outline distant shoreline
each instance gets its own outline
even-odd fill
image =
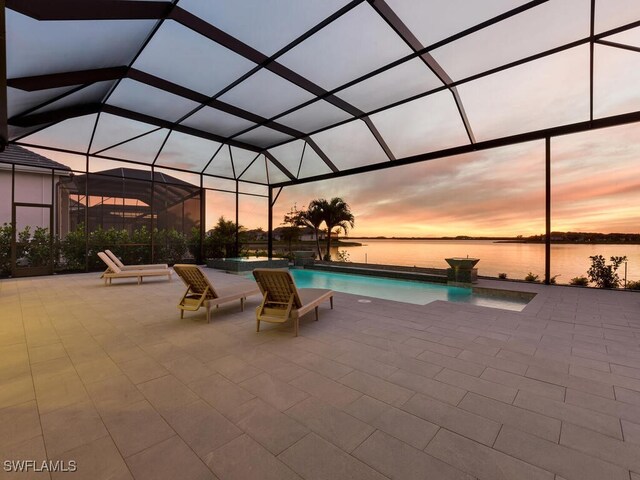
[[[381,240],[404,241],[489,241],[496,243],[540,244],[545,244],[545,238],[525,238],[503,237],[466,237],[462,238],[458,237],[385,237],[377,236],[375,237],[342,237],[341,240]],[[550,244],[568,244],[591,245],[611,244],[620,245],[640,245],[640,239],[621,240],[620,238],[603,238],[595,240],[574,240],[552,239]]]

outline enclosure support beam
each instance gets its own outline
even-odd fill
[[[273,232],[273,202],[274,204],[273,195],[273,188],[269,186],[268,193],[268,226],[267,239],[268,243],[267,248],[268,258],[272,260],[273,254],[273,240],[272,236]]]
[[[238,257],[240,253],[239,232],[240,234],[239,227],[239,180],[236,180],[235,204],[235,248],[234,257]]]
[[[598,129],[640,122],[640,111],[595,119],[591,121],[580,122],[506,137],[441,150],[398,159],[394,162],[384,162],[347,169],[336,172],[308,177],[292,181],[272,183],[272,187],[283,187],[313,182],[380,170],[401,165],[406,165],[478,151],[523,143],[535,140],[542,140],[546,138],[583,132]]]
[[[5,0],[0,0],[0,152],[4,150],[8,140],[8,121],[7,98],[7,82],[6,59],[6,43],[5,20]]]
[[[198,262],[205,262],[205,254],[204,243],[206,232],[206,192],[204,188],[204,178],[203,174],[200,174],[200,224],[199,228],[200,234],[200,243],[198,247],[198,251],[200,252],[200,258],[195,260]]]
[[[590,58],[589,89],[589,99],[590,117],[590,121],[593,121],[594,115],[594,52],[595,46],[594,42],[595,26],[595,16],[596,0],[591,0],[590,7],[590,40],[589,44],[590,52],[589,56]]]
[[[544,283],[549,286],[550,283],[551,247],[551,138],[546,136],[545,141],[545,270]]]
[[[373,0],[370,4],[378,13],[411,49],[416,53],[423,51],[425,47],[384,0]],[[436,60],[433,56],[426,52],[419,55],[423,62],[451,92],[455,103],[464,126],[471,144],[476,142],[472,129],[456,87],[452,86],[453,80]]]
[[[89,176],[89,156],[90,155],[86,154],[85,159],[85,171],[86,179],[84,193],[85,197],[84,218],[85,251],[85,271],[89,273],[89,225],[88,221],[89,215],[89,184],[91,180]]]
[[[154,209],[155,197],[155,169],[153,163],[151,166],[151,203],[150,207],[151,219],[151,229],[150,233],[151,249],[151,263],[155,263],[155,237],[154,233],[155,221],[154,215],[155,215]]]

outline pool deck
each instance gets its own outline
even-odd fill
[[[211,325],[206,323],[204,310],[181,317],[176,306],[184,288],[180,281],[148,280],[142,286],[122,279],[107,287],[93,274],[0,280],[0,460],[75,460],[77,473],[10,474],[0,469],[0,478],[156,479],[457,479],[640,480],[640,294],[482,280],[479,285],[539,293],[521,313],[440,301],[423,306],[376,299],[361,304],[358,296],[336,293],[334,310],[321,306],[319,323],[310,315],[302,320],[298,339],[289,326],[266,325],[256,334],[254,312],[260,296],[251,297],[243,314],[236,302],[214,311]],[[217,284],[249,281],[238,276],[207,270],[209,277]]]

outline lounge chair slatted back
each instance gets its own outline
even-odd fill
[[[181,318],[184,318],[184,311],[196,311],[204,305],[207,311],[207,321],[210,322],[210,313],[211,307],[239,299],[241,304],[241,311],[244,311],[244,302],[248,296],[250,296],[260,293],[256,284],[246,282],[244,285],[233,285],[228,288],[224,288],[216,290],[202,270],[197,265],[177,264],[172,267],[187,287],[186,291],[179,302],[178,307],[181,311]]]
[[[110,257],[105,252],[98,252],[99,257],[107,266],[107,268],[100,277],[105,279],[105,285],[110,285],[113,278],[137,278],[138,284],[142,283],[144,277],[157,276],[167,276],[170,282],[172,271],[168,268],[146,269],[130,269],[124,270],[114,263]]]
[[[126,265],[110,250],[107,249],[103,252],[122,270],[154,270],[167,269],[169,265],[165,264],[150,264],[130,265]]]
[[[114,253],[107,249],[103,252],[121,269],[125,267],[125,266],[115,254],[112,254]]]
[[[263,296],[262,304],[256,309],[256,329],[259,333],[261,320],[272,323],[282,323],[293,319],[295,336],[298,336],[299,326],[299,318],[313,309],[315,310],[315,319],[318,320],[318,305],[328,299],[333,309],[333,294],[332,290],[307,288],[298,290],[293,278],[288,270],[276,269],[254,269],[253,274]]]
[[[118,274],[121,273],[121,268],[113,262],[109,256],[108,256],[103,252],[98,252],[98,255],[101,260],[106,264],[108,268],[108,272],[104,272],[107,273],[114,273]]]
[[[302,303],[295,284],[290,272],[286,270],[266,269],[255,269],[253,274],[263,295],[268,292],[267,298],[270,303],[287,305],[293,294],[293,302],[292,306],[296,308],[300,308]]]
[[[178,264],[174,266],[174,270],[183,281],[188,288],[189,294],[195,296],[202,296],[203,300],[217,298],[218,296],[214,288],[201,270],[196,265]]]

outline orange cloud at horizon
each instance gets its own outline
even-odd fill
[[[349,234],[353,236],[509,236],[542,234],[545,228],[544,143],[540,141],[495,149],[354,176],[285,188],[274,208],[274,217],[276,224],[295,203],[301,209],[313,198],[339,196],[349,203],[356,218],[356,226]],[[630,125],[552,139],[552,231],[584,231],[610,233],[639,233],[640,229],[640,125]]]

